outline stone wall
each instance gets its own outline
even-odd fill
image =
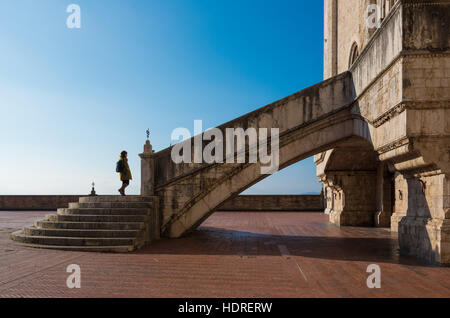
[[[322,195],[240,195],[226,202],[219,210],[222,211],[323,211]],[[80,195],[5,195],[0,197],[0,210],[55,210],[59,208],[67,207],[70,202],[78,202]]]
[[[337,61],[338,65],[337,70],[338,74],[348,70],[349,66],[351,48],[355,42],[358,46],[360,52],[366,41],[365,30],[365,16],[366,8],[370,1],[366,0],[343,0],[337,2],[337,22],[339,27],[337,29]]]
[[[325,59],[324,76],[332,76],[334,72],[351,71],[356,99],[355,107],[368,124],[370,147],[374,149],[377,166],[376,184],[374,176],[366,178],[370,189],[361,190],[362,185],[343,179],[336,178],[334,171],[350,176],[357,171],[374,171],[374,167],[367,168],[355,167],[354,162],[358,156],[351,158],[335,155],[337,148],[315,156],[318,177],[323,181],[327,207],[325,211],[333,222],[342,225],[351,225],[354,219],[360,224],[376,210],[374,224],[378,226],[388,226],[391,222],[391,231],[398,232],[400,253],[418,256],[428,262],[450,264],[450,196],[449,192],[450,160],[450,39],[447,34],[450,24],[450,0],[359,0],[325,0]],[[380,27],[370,31],[364,20],[364,7],[369,3],[383,4],[384,12]],[[356,41],[360,54],[352,66],[348,67],[351,48]],[[353,219],[349,204],[366,213]],[[376,200],[367,200],[364,191],[372,192]],[[358,206],[362,197],[368,206]]]
[[[322,197],[321,195],[240,195],[225,202],[223,205],[218,208],[218,211],[323,211],[324,209]]]
[[[78,202],[78,200],[81,195],[5,195],[1,196],[0,194],[0,210],[55,210],[59,208],[67,207],[69,202]]]
[[[351,52],[356,44],[359,54],[369,45],[372,35],[377,31],[377,27],[367,28],[368,12],[368,6],[376,4],[378,8],[377,15],[381,23],[389,18],[389,12],[393,9],[394,5],[399,0],[324,0],[324,12],[325,16],[324,27],[324,79],[326,79],[348,70],[350,63],[350,58]],[[370,11],[372,16],[375,12]]]

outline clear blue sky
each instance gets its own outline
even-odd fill
[[[0,5],[0,115],[0,165],[4,171],[0,186],[0,194],[82,194],[90,191],[90,183],[95,180],[99,194],[115,194],[120,185],[114,168],[121,150],[126,149],[134,176],[129,193],[139,193],[140,161],[138,156],[145,141],[145,130],[150,126],[152,143],[156,151],[169,147],[171,131],[179,126],[193,130],[193,120],[202,119],[204,128],[216,126],[321,81],[323,65],[323,1],[294,0],[70,0],[1,0]],[[246,193],[298,193],[321,192],[312,158],[279,172],[254,186]],[[73,2],[81,7],[82,29],[68,29],[66,8]]]

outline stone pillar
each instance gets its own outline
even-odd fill
[[[334,76],[338,75],[337,65],[338,67],[337,58],[337,49],[338,45],[337,40],[337,22],[338,18],[337,14],[338,2],[337,0],[324,0],[324,13],[325,17],[324,22],[324,80]]]
[[[389,198],[385,198],[386,193],[386,188],[389,188],[389,184],[385,182],[385,164],[382,162],[380,162],[377,168],[377,173],[376,196],[376,200],[377,210],[375,214],[375,218],[374,223],[376,227],[390,227],[390,222],[391,212],[388,205],[386,207],[385,200],[390,202]]]
[[[152,146],[148,138],[144,146],[144,152],[139,155],[141,159],[141,196],[153,196],[155,191],[155,163],[153,151]]]
[[[329,214],[332,212],[333,208],[333,191],[331,187],[327,184],[324,181],[325,197],[325,208],[324,213],[328,215]]]
[[[376,176],[374,172],[370,171],[341,171],[326,175],[332,180],[334,193],[333,204],[333,208],[330,214],[330,222],[340,226],[374,226],[374,216],[377,209],[374,193],[376,192]]]
[[[331,209],[328,214],[333,213],[331,212],[335,210],[335,190],[332,188],[330,188],[331,204]]]
[[[404,175],[403,183],[407,190],[402,192],[403,202],[406,211],[398,212],[396,206],[395,220],[399,223],[397,224],[400,253],[404,255],[412,255],[420,258],[430,263],[443,264],[450,265],[450,180],[443,174],[434,173],[427,173],[408,175]],[[396,201],[396,205],[402,203]]]

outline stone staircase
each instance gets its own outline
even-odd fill
[[[130,252],[159,237],[159,227],[158,202],[157,197],[141,196],[94,196],[92,197],[81,197],[78,203],[69,203],[69,207],[58,209],[56,214],[47,215],[44,219],[11,234],[11,238],[15,241],[33,247],[80,251],[107,252]]]

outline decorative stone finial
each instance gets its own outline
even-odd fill
[[[95,189],[95,184],[96,183],[92,182],[92,188],[90,196],[96,196],[97,195]]]
[[[146,131],[146,133],[147,139],[145,144],[144,145],[144,150],[143,154],[152,154],[153,152],[152,145],[150,143],[149,138],[150,134],[150,130],[149,127]]]
[[[151,154],[153,153],[152,146],[150,143],[151,142],[147,139],[145,144],[144,145],[144,154]]]

